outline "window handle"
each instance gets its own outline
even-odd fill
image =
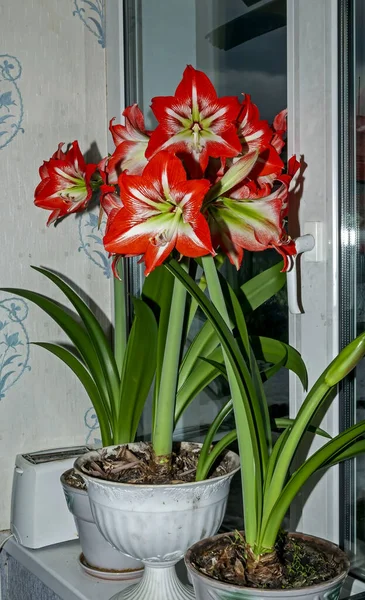
[[[298,264],[299,256],[304,253],[313,250],[315,243],[314,236],[310,234],[306,234],[295,238],[295,244],[297,253],[295,257],[290,257],[291,261],[291,267],[287,274],[288,305],[290,313],[295,314],[300,314],[304,312],[301,304],[299,290],[300,286]]]

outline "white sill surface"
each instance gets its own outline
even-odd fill
[[[64,600],[107,600],[115,594],[135,582],[112,582],[93,577],[83,572],[78,562],[78,558],[81,552],[80,546],[78,541],[67,542],[35,550],[28,549],[18,544],[12,537],[4,544],[4,551],[15,559],[47,586]],[[0,541],[6,537],[6,533],[0,533]]]
[[[112,596],[135,582],[113,582],[95,578],[83,572],[78,562],[81,549],[78,540],[55,545],[36,550],[31,550],[19,545],[12,537],[4,544],[4,551],[16,560],[54,592],[64,600],[109,600]],[[365,591],[365,584],[348,576],[341,594],[341,599]],[[185,568],[181,562],[177,567],[182,580],[186,581]],[[10,532],[0,532],[0,542],[8,536]]]

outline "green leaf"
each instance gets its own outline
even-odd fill
[[[260,306],[279,291],[286,284],[286,274],[281,272],[284,263],[281,261],[253,278],[241,286],[239,299],[244,315],[246,316]],[[179,382],[179,388],[183,385],[199,357],[207,357],[218,346],[219,341],[213,327],[208,320],[202,327],[190,345],[185,355],[180,369]]]
[[[250,514],[251,520],[249,528],[254,537],[257,526],[257,495],[262,487],[261,458],[261,445],[266,443],[262,426],[256,419],[261,419],[261,415],[257,414],[257,409],[251,401],[255,395],[247,366],[244,361],[236,341],[229,328],[214,305],[209,301],[196,284],[185,272],[176,261],[172,259],[165,265],[184,285],[189,293],[198,301],[200,307],[212,324],[226,353],[233,374],[232,385],[232,396],[234,403],[236,421],[238,419],[245,431],[241,438],[245,453],[245,468],[243,475],[245,482],[245,502]],[[251,486],[254,480],[257,486]],[[206,266],[204,268],[207,276]]]
[[[281,271],[283,268],[283,262],[281,261],[252,278],[241,286],[241,294],[239,298],[245,317],[263,304],[283,288],[286,282],[286,274]]]
[[[143,300],[148,304],[153,311],[158,325],[158,333],[156,357],[156,374],[154,390],[153,419],[152,430],[154,430],[156,405],[158,397],[165,349],[167,332],[169,323],[170,311],[174,282],[174,278],[163,265],[153,270],[146,278],[143,285],[142,296]]]
[[[312,475],[320,469],[330,464],[334,464],[342,459],[340,454],[344,453],[344,459],[349,457],[349,453],[346,452],[358,438],[365,434],[365,421],[362,421],[338,435],[319,449],[300,466],[291,477],[273,507],[267,520],[260,544],[262,550],[272,548],[274,544],[283,519],[290,505],[299,491]],[[337,455],[337,460],[333,459]]]
[[[214,364],[207,362],[202,359],[198,358],[193,369],[182,386],[178,390],[176,399],[175,414],[175,426],[183,413],[198,394],[202,391],[220,374],[222,364],[219,363],[220,367],[219,369]],[[209,355],[213,362],[216,356],[218,359],[222,358],[222,353],[221,348],[218,348]]]
[[[365,355],[365,333],[360,335],[343,349],[327,368],[324,374],[325,383],[331,387],[336,385],[353,370],[358,363]]]
[[[228,400],[221,409],[210,426],[203,443],[201,450],[197,467],[196,480],[199,481],[206,479],[208,475],[211,464],[208,460],[210,450],[214,437],[225,419],[233,411],[233,404],[232,400]],[[236,431],[234,431],[235,435],[235,440],[237,436]]]
[[[112,408],[109,403],[109,399],[108,390],[98,357],[91,343],[90,337],[84,328],[74,318],[67,314],[64,308],[60,307],[57,302],[38,293],[18,288],[2,288],[3,291],[25,298],[35,304],[50,316],[64,331],[74,345],[87,366],[92,377],[96,384],[103,401],[104,409],[106,412]]]
[[[251,336],[250,341],[257,360],[262,360],[269,363],[282,363],[284,367],[292,371],[298,376],[304,388],[307,389],[308,381],[308,376],[305,364],[301,356],[297,350],[291,346],[283,342],[270,338],[262,336]]]
[[[135,315],[132,327],[129,336],[124,358],[120,388],[120,409],[117,432],[117,437],[113,443],[130,442],[134,440],[146,400],[155,374],[156,362],[157,336],[158,332],[156,320],[153,312],[142,299],[133,298],[134,311]]]
[[[289,467],[293,459],[296,450],[304,432],[312,422],[318,412],[325,404],[335,386],[341,379],[349,373],[364,356],[365,348],[365,333],[363,333],[340,352],[320,376],[308,394],[298,412],[285,445],[278,459],[266,498],[266,504],[264,507],[264,525],[266,527],[270,512],[282,491]]]
[[[217,442],[209,453],[205,458],[204,464],[202,467],[198,477],[198,471],[197,474],[197,482],[207,478],[211,469],[218,458],[222,453],[231,443],[237,439],[237,431],[233,430],[227,434]]]
[[[209,355],[216,349],[219,344],[219,341],[215,332],[210,323],[206,321],[195,337],[187,350],[182,361],[179,374],[178,389],[182,387],[199,359]]]
[[[72,353],[65,348],[52,343],[42,342],[38,342],[33,344],[45,349],[63,361],[76,375],[84,387],[94,408],[100,427],[103,446],[108,446],[112,444],[113,440],[111,430],[110,416],[110,411],[106,411],[98,389],[94,381],[85,367]]]
[[[118,417],[119,405],[119,383],[120,383],[117,365],[110,345],[100,324],[95,316],[86,304],[74,290],[58,276],[52,272],[46,269],[37,267],[31,267],[35,270],[42,274],[54,283],[65,295],[74,307],[84,324],[94,348],[104,374],[105,381],[114,410],[114,414]]]
[[[283,429],[289,427],[291,427],[294,423],[295,419],[284,417],[280,417],[282,418],[276,418],[275,420],[275,424],[278,429]],[[310,432],[332,440],[332,436],[329,434],[324,430],[318,427],[315,427],[311,425],[310,424],[306,430]]]

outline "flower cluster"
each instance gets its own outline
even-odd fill
[[[283,137],[286,130],[286,110],[278,114],[272,126],[260,119],[258,108],[252,103],[249,95],[245,95],[241,104],[236,97],[230,96],[219,98],[209,78],[202,72],[188,65],[174,95],[153,98],[151,107],[159,125],[152,131],[146,130],[142,112],[136,104],[124,110],[125,125],[109,124],[116,150],[97,165],[86,164],[75,141],[66,153],[60,148],[40,169],[41,182],[35,192],[35,205],[52,211],[48,223],[86,207],[95,189],[100,189],[100,202],[108,217],[104,243],[106,250],[115,256],[142,256],[148,274],[176,250],[181,256],[196,257],[223,252],[238,269],[241,264],[244,250],[257,251],[274,248],[284,257],[284,270],[289,268],[289,257],[296,254],[295,244],[286,233],[284,225],[288,210],[289,187],[300,165],[294,157],[290,158],[286,174],[280,155],[284,144]]]

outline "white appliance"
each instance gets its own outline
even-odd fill
[[[89,451],[90,447],[84,446],[53,449],[24,454],[16,455],[12,493],[11,520],[11,531],[19,544],[29,548],[38,548],[74,539],[78,537],[74,519],[67,506],[60,481],[60,477],[65,470],[72,468],[75,458]]]

